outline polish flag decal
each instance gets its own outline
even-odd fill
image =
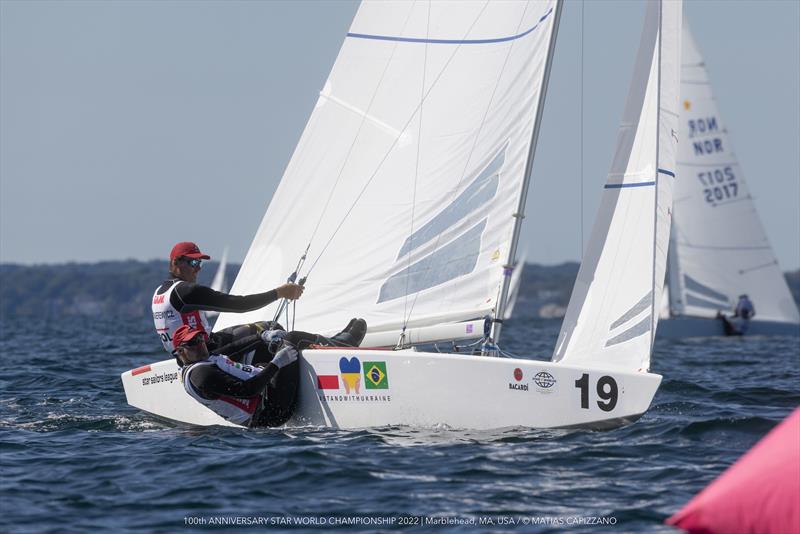
[[[318,389],[339,389],[339,384],[338,375],[318,375]]]

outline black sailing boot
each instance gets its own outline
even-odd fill
[[[366,322],[362,319],[352,318],[344,330],[329,339],[336,345],[343,346],[358,347],[366,334],[367,327]]]

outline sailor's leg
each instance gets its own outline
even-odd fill
[[[268,321],[261,321],[252,323],[237,325],[220,330],[212,333],[208,343],[209,351],[213,353],[220,348],[240,341],[251,336],[260,335],[262,331],[273,329],[284,329],[279,323]],[[265,348],[262,344],[257,344],[252,349],[256,352],[251,351],[234,355],[230,355],[234,361],[240,362],[247,359],[246,363],[259,363],[263,360],[269,361],[269,357],[264,356]]]
[[[720,314],[717,316],[722,320],[723,324],[724,332],[726,336],[741,335],[739,331],[735,328],[737,327],[724,315]]]
[[[280,369],[274,381],[274,385],[268,386],[265,406],[259,415],[258,419],[253,426],[277,427],[286,423],[291,417],[296,407],[299,378],[299,362],[295,361]]]

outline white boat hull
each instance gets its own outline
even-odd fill
[[[301,365],[298,409],[286,426],[326,426],[338,428],[359,428],[392,425],[427,426],[446,425],[453,428],[486,429],[520,426],[539,428],[583,427],[592,428],[610,428],[634,421],[648,409],[661,380],[661,375],[586,368],[540,361],[404,351],[334,349],[304,351]],[[175,361],[169,360],[124,373],[122,379],[129,404],[165,419],[196,425],[231,425],[184,393]],[[339,362],[344,358],[350,367],[352,374],[343,373]]]
[[[725,335],[721,320],[713,318],[685,317],[677,317],[666,319],[661,319],[658,324],[657,339],[674,339],[690,337],[702,337],[721,336]],[[772,321],[752,320],[745,336],[800,336],[800,324]]]

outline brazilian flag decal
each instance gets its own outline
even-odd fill
[[[388,389],[388,379],[385,362],[373,362],[365,361],[363,365],[365,380],[365,385],[366,389]]]

